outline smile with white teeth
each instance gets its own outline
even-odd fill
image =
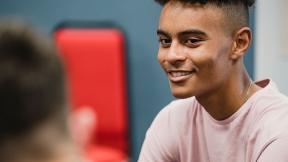
[[[171,82],[180,82],[184,81],[188,79],[192,76],[194,75],[192,74],[196,71],[171,71],[169,72],[168,73],[168,77]]]
[[[171,77],[179,77],[189,75],[193,72],[188,71],[190,72],[171,72],[169,73],[173,76]]]

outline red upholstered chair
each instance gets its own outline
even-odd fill
[[[92,139],[85,148],[85,153],[88,159],[94,162],[108,162],[127,161],[129,153],[128,127],[127,98],[125,62],[125,51],[124,44],[125,39],[123,33],[119,29],[111,27],[108,25],[88,23],[72,23],[63,24],[56,28],[54,35],[55,41],[60,53],[63,57],[68,76],[69,94],[72,105],[72,112],[85,107],[91,108],[96,115],[95,131],[93,130],[91,135]]]

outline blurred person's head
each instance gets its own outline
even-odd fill
[[[60,60],[57,54],[53,43],[30,26],[26,24],[17,22],[9,22],[5,21],[0,23],[0,161],[10,162],[31,162],[38,161],[36,162],[47,161],[60,162],[73,161],[70,158],[74,149],[70,141],[69,130],[67,124],[67,108],[64,71]]]

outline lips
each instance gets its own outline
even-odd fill
[[[168,70],[167,72],[169,80],[172,82],[181,82],[186,80],[190,78],[196,71],[194,70],[190,71],[176,70],[170,71]]]

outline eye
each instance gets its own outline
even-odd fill
[[[185,40],[184,39],[183,44],[184,44],[189,47],[193,47],[194,48],[199,46],[200,44],[200,42],[205,41],[203,39],[195,38],[190,38]]]
[[[159,38],[159,42],[161,46],[165,48],[165,47],[169,47],[170,46],[172,41],[170,40],[172,39],[164,38]]]

